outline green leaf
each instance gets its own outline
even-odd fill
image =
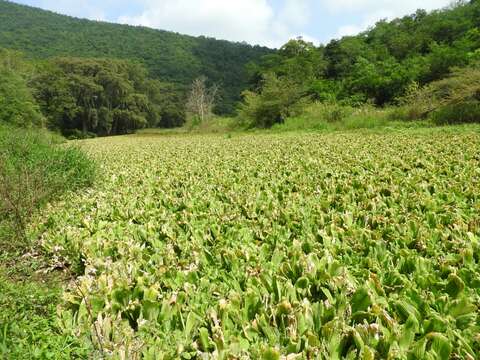
[[[209,333],[207,329],[202,327],[202,328],[199,329],[199,335],[200,347],[203,351],[208,352],[210,349],[210,344]]]
[[[453,297],[457,297],[464,291],[465,285],[465,284],[461,278],[454,274],[450,274],[447,280],[446,291],[449,295]]]
[[[437,333],[432,333],[427,336],[432,340],[431,350],[442,360],[449,360],[451,354],[453,349],[453,347],[451,343],[444,335]]]
[[[296,287],[300,289],[307,289],[309,285],[309,281],[308,278],[304,277],[300,277],[295,284],[295,288]]]
[[[369,292],[367,288],[361,287],[363,288],[358,289],[353,295],[350,301],[350,302],[352,309],[352,313],[355,313],[359,311],[365,311],[373,304],[372,299]]]
[[[276,349],[269,348],[269,349],[264,350],[262,354],[262,359],[265,360],[280,360],[280,352]]]
[[[411,314],[407,320],[407,321],[403,327],[402,335],[401,336],[399,340],[399,347],[403,350],[409,350],[414,342],[415,336],[416,334],[419,330],[419,324],[417,319],[412,315]]]

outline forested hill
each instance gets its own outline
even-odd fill
[[[45,58],[57,56],[102,57],[139,60],[145,64],[152,77],[176,84],[180,87],[189,85],[193,79],[201,75],[207,76],[210,81],[220,84],[222,91],[222,100],[218,110],[222,112],[228,112],[232,110],[242,91],[246,86],[245,64],[258,59],[272,50],[263,47],[225,41],[202,37],[194,37],[160,30],[79,19],[6,1],[0,0],[0,47],[18,50],[33,58]]]

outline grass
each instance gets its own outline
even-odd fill
[[[0,125],[0,216],[5,224],[9,223],[13,233],[12,237],[12,246],[23,245],[19,242],[27,242],[26,229],[28,221],[36,209],[41,207],[49,201],[67,191],[73,191],[92,184],[95,174],[95,165],[80,149],[70,146],[61,146],[62,138],[46,131],[39,129],[24,129],[8,127]]]
[[[62,328],[69,334],[76,334],[83,347],[94,346],[93,358],[108,354],[129,358],[164,359],[214,357],[279,359],[286,356],[302,358],[366,358],[427,359],[474,358],[480,351],[480,291],[480,216],[479,200],[480,132],[478,126],[435,128],[371,128],[363,131],[252,133],[231,136],[196,134],[148,134],[88,140],[81,143],[103,167],[103,180],[94,191],[72,193],[48,208],[35,221],[30,231],[41,239],[42,248],[64,264],[75,263],[80,257],[86,267],[76,286],[68,286],[60,313]]]
[[[65,274],[58,272],[48,272],[44,267],[47,262],[39,252],[12,251],[11,246],[5,247],[2,240],[0,246],[1,251],[0,260],[0,316],[0,358],[5,359],[68,359],[86,357],[89,352],[79,344],[73,336],[66,336],[58,325],[57,312],[57,307],[61,300],[61,296],[66,278]]]
[[[365,106],[358,108],[336,104],[320,103],[313,103],[306,107],[301,115],[288,118],[282,123],[276,124],[268,130],[250,129],[250,133],[254,132],[273,133],[298,131],[317,132],[354,131],[368,129],[386,130],[395,129],[428,128],[435,126],[431,120],[411,120],[407,121],[399,118],[400,108],[395,107],[383,109],[376,108],[372,106]],[[137,134],[144,135],[160,134],[165,136],[179,134],[211,134],[215,133],[232,134],[244,133],[246,129],[239,125],[238,119],[226,117],[215,117],[203,123],[193,125],[189,123],[180,128],[170,129],[146,129],[138,131]]]
[[[302,115],[286,119],[284,123],[275,125],[272,130],[277,132],[288,131],[324,131],[328,132],[337,131],[346,131],[366,129],[402,129],[431,127],[434,125],[429,121],[402,121],[395,118],[395,108],[380,109],[368,106],[357,108],[335,104],[315,103],[307,107]]]

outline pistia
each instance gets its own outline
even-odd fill
[[[102,166],[102,180],[94,190],[73,195],[49,207],[33,230],[40,234],[44,248],[79,272],[77,282],[66,289],[60,315],[64,330],[81,336],[95,351],[116,357],[156,359],[197,358],[241,359],[315,359],[356,358],[425,359],[474,358],[479,352],[480,248],[480,134],[467,131],[456,133],[433,129],[378,133],[301,134],[221,136],[132,136],[89,140],[81,143]]]

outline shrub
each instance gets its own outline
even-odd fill
[[[390,108],[389,115],[389,120],[404,120],[409,121],[414,120],[425,119],[432,105],[432,100],[429,94],[428,94],[423,90],[418,82],[413,82],[408,85],[404,95],[396,99],[396,106]]]
[[[454,104],[447,106],[441,108],[433,113],[432,113],[431,117],[434,123],[438,125],[454,124],[463,123],[480,123],[480,101],[472,101],[459,104]]]
[[[275,130],[328,130],[332,131],[339,130],[348,130],[381,127],[388,125],[388,116],[391,110],[389,109],[380,109],[370,105],[366,105],[359,107],[354,107],[335,102],[327,103],[323,103],[317,102],[307,107],[300,116],[288,118],[285,123],[273,126]]]
[[[67,129],[62,132],[65,137],[70,140],[85,139],[94,138],[98,136],[94,133],[90,132],[82,132],[81,130],[75,129]]]
[[[188,131],[202,133],[223,133],[238,130],[238,124],[233,118],[214,116],[213,117],[202,122],[197,122],[191,121],[194,119],[188,119],[184,127]]]
[[[261,90],[258,93],[250,91],[244,92],[244,102],[240,105],[239,114],[240,123],[245,126],[250,128],[254,127],[267,128],[279,123],[283,123],[288,117],[300,114],[308,101],[304,96],[303,88],[287,78],[280,78],[273,74],[267,74],[264,79]]]
[[[95,172],[95,166],[89,158],[79,149],[65,144],[60,144],[62,138],[40,129],[33,130],[12,128],[0,125],[0,219],[12,229],[18,241],[26,241],[26,227],[28,220],[35,210],[54,197],[64,192],[92,184]]]
[[[318,103],[311,107],[308,112],[309,116],[319,118],[326,121],[330,123],[335,123],[343,121],[344,119],[353,114],[354,110],[352,106],[343,105],[337,102],[330,102],[326,103]]]
[[[396,115],[405,119],[424,118],[430,117],[436,124],[480,122],[479,110],[480,104],[480,65],[476,64],[466,68],[458,69],[453,70],[452,75],[445,79],[434,82],[422,88],[416,87],[412,87],[405,97],[400,100],[401,110]]]

